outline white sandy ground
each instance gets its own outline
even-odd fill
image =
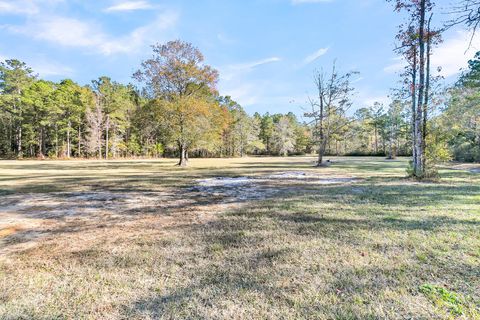
[[[212,212],[225,210],[230,207],[251,201],[265,199],[289,188],[295,188],[295,182],[307,183],[314,185],[348,184],[359,180],[355,178],[345,177],[328,177],[312,172],[288,171],[267,175],[251,177],[219,177],[196,180],[196,184],[190,188],[180,190],[176,189],[155,192],[127,191],[110,191],[106,190],[75,192],[33,193],[5,195],[0,198],[0,255],[13,251],[24,250],[36,245],[38,241],[51,235],[57,228],[75,228],[87,224],[97,223],[98,225],[118,222],[127,223],[136,219],[138,214],[153,214],[157,213],[194,211],[199,219],[208,219],[207,215]],[[282,185],[283,189],[277,187]]]
[[[164,192],[123,192],[101,191],[87,191],[81,192],[30,193],[7,195],[0,197],[0,255],[11,251],[24,250],[36,245],[39,239],[47,237],[55,230],[61,228],[80,228],[86,224],[97,223],[111,223],[115,221],[127,221],[135,219],[137,213],[142,213],[151,208],[155,208],[173,199],[175,194]],[[180,206],[182,200],[175,199]]]
[[[229,202],[262,199],[267,198],[281,191],[273,186],[277,184],[294,184],[297,182],[307,183],[310,185],[325,185],[349,183],[357,181],[357,178],[345,177],[327,177],[313,172],[293,171],[281,172],[268,175],[251,177],[219,177],[196,180],[197,185],[190,190],[225,198]]]

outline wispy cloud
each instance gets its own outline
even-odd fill
[[[471,48],[467,51],[470,38],[471,35],[465,32],[460,31],[453,34],[446,38],[446,40],[437,48],[433,49],[431,60],[432,64],[432,70],[441,69],[440,74],[445,77],[453,76],[459,73],[461,69],[466,67],[469,59],[471,59],[478,48]],[[406,65],[406,61],[401,57],[395,57],[393,63],[383,68],[384,72],[389,74],[402,71]]]
[[[281,61],[281,58],[277,57],[271,57],[269,58],[268,58],[260,60],[234,66],[234,68],[241,69],[252,69],[263,65],[268,64],[275,62]]]
[[[309,55],[305,58],[303,62],[305,66],[306,65],[309,64],[315,61],[325,54],[329,51],[329,47],[325,47],[327,48],[321,48],[315,52]]]
[[[364,78],[362,77],[358,77],[358,78],[351,81],[351,84],[354,84],[364,80]]]
[[[432,57],[432,65],[436,68],[441,68],[440,74],[445,77],[449,77],[460,73],[462,68],[468,67],[468,60],[471,59],[479,48],[475,47],[468,48],[468,44],[470,40],[471,35],[466,32],[460,31],[445,39],[445,40],[436,50],[435,48]],[[477,37],[473,43],[478,43],[479,38]]]
[[[41,10],[47,7],[54,6],[60,3],[64,2],[64,0],[0,0],[0,15],[6,15],[4,14],[15,15],[33,15],[38,14]]]
[[[24,60],[23,58],[19,58],[19,60],[26,62],[28,66],[33,69],[34,73],[38,73],[42,77],[57,76],[66,77],[70,77],[75,74],[74,70],[70,67],[60,64],[60,63],[48,60],[43,57],[36,57],[32,58],[28,58]],[[11,58],[4,55],[0,55],[0,62],[4,62],[6,60]]]
[[[391,64],[383,68],[383,71],[386,73],[390,74],[402,71],[406,65],[406,63],[402,57],[397,57],[392,59],[393,61]]]
[[[55,62],[43,61],[38,61],[40,62],[35,62],[31,64],[32,69],[42,77],[58,76],[63,77],[70,77],[75,74],[74,70],[70,67]]]
[[[261,66],[281,61],[282,59],[278,57],[274,56],[275,57],[271,57],[259,60],[244,63],[236,64],[229,65],[220,69],[221,78],[224,80],[230,80],[235,77],[249,72],[254,69]]]
[[[259,102],[259,98],[258,87],[250,83],[244,83],[240,85],[230,86],[223,88],[223,92],[227,95],[231,96],[233,100],[234,100],[240,103],[244,106],[247,106],[256,104]]]
[[[274,56],[243,63],[232,64],[225,67],[219,68],[221,77],[220,86],[221,92],[230,96],[244,106],[251,106],[263,103],[266,103],[265,97],[272,94],[272,85],[271,76],[265,77],[261,71],[262,67],[282,61],[281,57]]]
[[[61,46],[83,48],[106,55],[118,53],[130,53],[139,49],[148,41],[158,40],[158,34],[166,30],[175,26],[179,16],[177,12],[171,11],[166,11],[159,14],[155,20],[151,23],[133,30],[132,32],[120,37],[115,37],[104,32],[99,24],[95,22],[86,21],[68,17],[56,16],[42,16],[41,18],[29,20],[26,25],[9,25],[4,27],[9,31],[13,33],[19,33],[37,40],[46,41]]]
[[[148,2],[147,1],[143,1],[139,0],[141,1],[127,1],[121,2],[109,7],[104,10],[106,12],[111,12],[128,11],[143,10],[152,9],[154,6]]]

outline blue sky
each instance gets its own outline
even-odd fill
[[[361,74],[354,80],[357,91],[354,108],[367,106],[376,101],[387,102],[390,88],[396,86],[402,62],[393,52],[395,31],[404,17],[393,12],[392,6],[382,0],[180,0],[173,1],[151,0],[0,0],[0,59],[17,58],[28,63],[44,78],[55,80],[70,78],[82,84],[88,84],[92,79],[105,75],[124,83],[132,82],[131,75],[138,68],[141,61],[151,55],[150,44],[179,38],[194,43],[204,54],[208,63],[220,71],[219,91],[223,95],[230,95],[244,106],[249,113],[268,111],[272,113],[292,111],[300,115],[309,95],[314,95],[312,76],[315,69],[329,69],[334,59],[342,71],[356,70]],[[434,52],[433,65],[441,67],[447,83],[454,80],[459,71],[480,47],[477,43],[466,53],[468,35],[458,28],[445,33],[445,42]],[[436,1],[440,9],[452,6],[449,0]],[[445,20],[447,16],[436,14],[437,21]]]

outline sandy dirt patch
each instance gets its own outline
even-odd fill
[[[214,195],[218,197],[223,197],[223,201],[238,201],[264,199],[285,191],[285,186],[298,186],[298,184],[319,185],[328,185],[352,183],[359,180],[352,177],[332,177],[313,172],[295,171],[286,171],[267,175],[247,177],[248,176],[236,177],[219,177],[196,180],[197,185],[190,189],[200,193]],[[283,186],[283,188],[278,188],[278,186]]]
[[[75,192],[31,193],[5,195],[0,200],[0,255],[11,252],[29,249],[44,241],[55,238],[60,234],[78,233],[80,241],[83,237],[95,238],[95,234],[101,234],[105,228],[128,228],[134,225],[155,224],[162,228],[176,224],[204,223],[214,218],[215,214],[247,204],[251,201],[266,199],[275,196],[282,192],[291,192],[305,185],[319,185],[346,184],[355,182],[356,178],[323,176],[314,172],[286,171],[266,175],[233,177],[218,177],[195,180],[192,187],[163,189],[159,191],[139,191],[91,190]]]

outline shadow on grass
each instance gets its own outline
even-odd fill
[[[238,303],[251,307],[246,313],[259,316],[261,307],[256,308],[254,304],[267,305],[272,309],[288,311],[290,316],[308,318],[321,314],[325,317],[378,318],[384,316],[378,309],[367,308],[362,300],[372,303],[385,292],[408,296],[413,300],[418,300],[416,288],[427,281],[444,282],[466,296],[478,298],[475,284],[479,284],[480,270],[464,256],[469,253],[464,248],[480,228],[480,218],[464,211],[460,214],[437,214],[434,209],[444,205],[460,209],[469,204],[479,204],[473,200],[480,192],[480,185],[413,184],[381,185],[386,179],[376,179],[377,183],[348,186],[324,186],[284,193],[274,199],[246,204],[205,225],[185,227],[182,233],[189,235],[200,248],[194,255],[201,263],[190,270],[192,279],[188,284],[166,289],[163,293],[148,295],[123,308],[127,316],[148,314],[153,317],[174,317],[201,318],[209,316],[209,310],[217,312],[230,303]],[[353,266],[332,263],[321,257],[330,253],[320,246],[317,251],[319,264],[314,268],[304,261],[317,258],[305,256],[301,248],[307,242],[316,243],[320,240],[358,255],[362,260],[364,250],[367,254],[398,255],[404,257],[401,264],[393,261],[389,265]],[[422,243],[406,244],[400,239],[382,239],[382,234],[406,234],[430,238],[434,241],[447,235],[461,237],[463,242],[461,246],[454,242],[446,244],[439,240],[438,246],[448,245],[448,253],[432,248],[421,258],[416,258],[416,246],[420,247]],[[324,216],[320,210],[307,208],[318,204],[351,206],[343,218],[341,209],[336,209],[334,217],[331,210]],[[399,314],[419,317],[399,300],[390,305]],[[323,300],[309,294],[308,288],[315,282],[327,282],[324,286],[312,291],[329,297]],[[367,206],[367,210],[355,208],[355,204]],[[323,271],[319,280],[317,268]],[[375,243],[369,238],[379,236]],[[351,189],[363,189],[359,194]],[[428,317],[433,315],[427,312],[423,316]],[[391,208],[401,208],[400,213]],[[360,301],[360,307],[354,307]]]
[[[213,313],[218,314],[231,304],[243,306],[244,315],[252,318],[273,316],[281,309],[292,317],[309,318],[315,317],[340,318],[349,313],[352,318],[379,318],[383,314],[370,308],[351,308],[360,300],[375,303],[386,292],[407,295],[414,299],[417,286],[430,278],[425,276],[438,268],[442,271],[436,275],[437,281],[448,281],[449,285],[469,295],[475,295],[471,288],[463,286],[464,282],[478,283],[479,270],[470,264],[459,261],[446,266],[443,260],[431,257],[428,263],[408,264],[393,264],[382,266],[358,266],[335,264],[321,258],[313,265],[304,262],[311,260],[315,261],[315,257],[306,257],[295,244],[305,243],[305,238],[297,234],[291,235],[292,225],[321,224],[325,228],[312,228],[316,234],[310,234],[310,239],[344,238],[345,233],[357,238],[357,242],[351,244],[352,254],[361,254],[356,250],[366,250],[368,244],[358,243],[359,231],[369,230],[375,232],[381,229],[416,230],[417,226],[398,221],[384,222],[379,225],[375,222],[358,225],[358,221],[336,219],[292,220],[279,217],[266,220],[253,219],[222,219],[206,226],[185,229],[201,248],[191,256],[198,264],[186,268],[181,272],[191,279],[189,283],[162,289],[160,293],[153,293],[123,306],[123,314],[127,317],[148,315],[153,318],[209,318]],[[465,224],[471,227],[479,224],[443,218],[426,223],[449,225]],[[406,310],[401,299],[392,306],[396,313],[418,318],[418,313]],[[276,225],[278,234],[270,237],[254,235],[256,230],[273,228],[265,223]],[[320,247],[316,253],[319,257],[330,254]],[[400,243],[391,248],[382,248],[383,252],[397,250]],[[284,246],[280,244],[283,238],[290,239]],[[267,305],[271,314],[262,307]],[[425,231],[435,231],[431,228]],[[233,316],[227,314],[222,317]]]

